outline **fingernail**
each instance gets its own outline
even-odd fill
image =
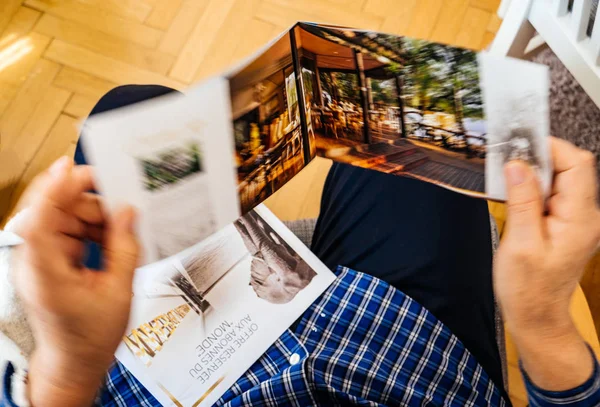
[[[137,215],[136,211],[133,207],[129,206],[124,209],[123,220],[123,225],[124,229],[131,233],[133,233],[134,232]]]
[[[71,161],[69,157],[63,156],[54,162],[49,169],[50,174],[54,177],[60,177],[64,172],[70,163],[70,161]]]
[[[505,169],[505,173],[508,185],[516,186],[521,184],[525,182],[528,178],[529,174],[529,170],[528,165],[521,161],[511,161],[506,165]]]
[[[135,231],[136,224],[137,220],[137,213],[133,207],[132,209],[131,207],[130,212],[129,229],[130,233],[134,233]]]

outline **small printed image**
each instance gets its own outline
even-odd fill
[[[483,84],[485,90],[486,112],[489,118],[488,149],[486,164],[486,193],[491,199],[502,200],[506,199],[504,168],[507,163],[514,160],[521,160],[530,165],[536,172],[544,193],[548,193],[552,173],[550,155],[547,138],[549,131],[548,104],[548,73],[545,68],[528,62],[501,59],[483,54],[480,58],[482,64]],[[507,75],[515,79],[509,83],[498,84],[497,75]]]
[[[154,158],[139,159],[143,169],[145,188],[149,191],[153,191],[158,190],[167,185],[175,183],[191,175],[202,171],[202,165],[199,148],[196,143],[190,142],[189,144],[169,149],[160,153]]]
[[[250,284],[259,298],[274,304],[284,304],[293,300],[297,294],[309,284],[316,275],[315,271],[276,233],[270,225],[265,222],[253,211],[236,221],[235,226],[252,258],[251,265],[251,274]]]
[[[500,143],[503,144],[503,162],[507,163],[513,160],[519,160],[524,161],[536,170],[540,169],[541,158],[539,157],[538,150],[536,147],[537,143],[531,130],[531,129],[524,127],[515,127],[510,129],[508,140]]]
[[[503,188],[505,184],[504,175],[504,167],[509,161],[520,160],[526,162],[536,172],[538,179],[543,180],[550,166],[548,154],[546,150],[547,140],[535,129],[539,125],[531,118],[537,116],[530,114],[538,109],[539,103],[543,103],[536,95],[530,94],[506,104],[506,108],[495,113],[506,117],[511,123],[490,133],[488,137],[489,143],[489,157],[486,168],[486,181],[488,193],[493,199],[505,199]]]

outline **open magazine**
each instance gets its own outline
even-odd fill
[[[189,247],[258,205],[303,169],[316,155],[390,174],[413,177],[472,195],[503,201],[505,193],[502,165],[508,160],[521,157],[537,169],[544,191],[548,193],[552,172],[547,139],[549,132],[548,102],[549,82],[547,67],[528,62],[494,56],[415,39],[367,31],[299,22],[235,69],[197,85],[183,95],[171,95],[89,118],[83,131],[85,148],[98,169],[99,184],[111,204],[121,200],[135,204],[142,212],[140,230],[147,262],[159,260]]]
[[[153,395],[164,406],[189,406],[213,405],[237,380],[318,297],[336,277],[278,219],[263,206],[259,206],[220,231],[176,255],[138,270],[135,276],[131,315],[126,335],[115,355]]]
[[[334,276],[264,207],[253,209],[302,170],[316,155],[393,175],[412,177],[473,196],[504,200],[503,164],[512,159],[524,159],[536,169],[545,194],[549,192],[552,171],[548,145],[548,72],[545,66],[388,34],[300,22],[232,70],[193,87],[184,94],[172,94],[88,118],[83,129],[84,149],[96,168],[98,186],[111,207],[126,202],[138,208],[138,234],[142,243],[144,268],[136,276],[131,322],[117,356],[164,405],[190,406],[211,405],[326,288]],[[237,334],[249,339],[235,346]]]

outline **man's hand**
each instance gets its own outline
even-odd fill
[[[126,328],[129,315],[133,272],[138,262],[138,245],[133,232],[134,213],[131,208],[125,209],[109,220],[105,219],[98,196],[86,192],[93,187],[91,168],[83,166],[73,168],[72,160],[64,158],[55,163],[44,177],[44,185],[38,184],[35,195],[30,196],[30,205],[15,229],[27,242],[15,251],[15,281],[18,292],[23,301],[36,342],[36,347],[30,363],[30,396],[35,407],[50,406],[90,405]],[[85,239],[95,240],[102,244],[105,256],[105,271],[89,270],[82,266]]]
[[[547,390],[567,390],[582,384],[592,375],[593,361],[588,348],[574,326],[569,313],[570,301],[587,263],[597,248],[600,238],[600,213],[597,202],[597,186],[594,156],[562,140],[551,138],[555,174],[552,195],[548,201],[546,215],[538,180],[531,169],[523,162],[511,162],[505,167],[508,195],[508,214],[506,230],[495,261],[494,285],[505,319],[519,351],[525,370],[536,385]]]

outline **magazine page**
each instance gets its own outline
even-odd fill
[[[336,277],[265,207],[260,206],[203,241],[176,255],[138,270],[134,280],[134,292],[129,326],[116,356],[164,406],[210,406],[229,388],[324,291]]]
[[[309,23],[298,23],[291,33],[300,65],[301,86],[308,132],[307,139],[318,155],[338,161],[391,174],[407,176],[434,183],[466,194],[500,200],[505,199],[502,165],[507,159],[520,158],[530,162],[538,171],[547,194],[552,172],[548,148],[549,123],[548,112],[549,74],[545,66],[508,58],[497,58],[478,54],[473,51],[406,37]]]
[[[186,96],[168,96],[90,118],[86,123],[84,142],[91,159],[98,169],[99,186],[111,204],[126,201],[139,208],[143,214],[139,227],[146,263],[165,258],[191,246],[261,203],[301,171],[315,155],[385,173],[416,178],[466,194],[497,200],[505,200],[503,165],[507,160],[520,158],[535,166],[547,195],[552,172],[548,143],[548,70],[544,66],[508,58],[499,58],[441,44],[375,32],[306,23],[299,23],[225,77],[216,78],[189,90]]]
[[[139,213],[137,226],[144,253],[143,264],[166,258],[194,245],[236,219],[240,214],[235,185],[228,85],[224,78],[214,78],[187,92],[185,96],[172,94],[91,117],[86,122],[83,131],[84,148],[96,170],[98,188],[106,198],[110,207],[125,203],[135,206]]]
[[[549,100],[549,73],[547,67],[516,59],[505,59],[486,54],[479,54],[478,59],[480,65],[483,96],[488,131],[487,135],[485,176],[486,184],[486,194],[493,199],[505,200],[506,192],[503,172],[504,164],[513,159],[520,159],[526,161],[535,169],[545,196],[549,196],[551,187],[553,170],[547,137],[550,133]],[[498,80],[501,76],[510,80]]]
[[[305,150],[307,146],[303,134],[299,100],[301,93],[298,87],[290,36],[287,31],[252,61],[229,77],[231,100],[236,163],[238,178],[238,191],[242,214],[247,212],[270,196],[301,170],[309,160]]]
[[[229,73],[240,208],[243,214],[274,193],[316,155],[342,162],[395,175],[408,176],[439,185],[469,195],[497,200],[505,200],[502,163],[517,156],[536,167],[547,195],[552,172],[547,139],[549,133],[548,100],[549,78],[547,67],[509,58],[498,58],[468,50],[411,38],[356,29],[310,23],[299,23]]]

